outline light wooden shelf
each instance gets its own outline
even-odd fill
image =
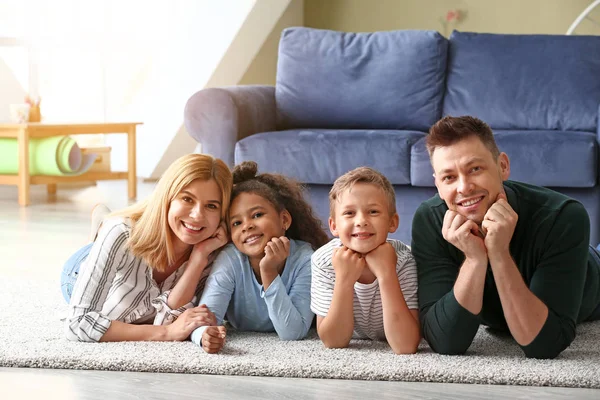
[[[136,128],[141,122],[121,122],[117,123],[27,123],[20,124],[14,123],[0,124],[0,138],[17,138],[19,157],[18,175],[0,175],[0,185],[18,185],[18,201],[21,206],[30,205],[30,184],[45,184],[49,193],[56,193],[56,183],[124,179],[128,180],[128,195],[129,199],[135,199],[137,195],[136,170]],[[29,171],[29,140],[33,138],[41,138],[77,134],[114,134],[126,134],[128,139],[128,168],[126,172],[90,172],[76,176],[30,176]]]

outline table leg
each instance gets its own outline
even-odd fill
[[[53,195],[56,194],[57,190],[57,185],[55,184],[48,184],[47,187],[47,192],[49,195]]]
[[[128,195],[129,199],[135,199],[137,195],[137,188],[136,165],[136,126],[132,125],[129,129],[128,134]]]
[[[19,161],[18,170],[18,201],[20,206],[26,206],[30,204],[30,186],[29,163],[29,133],[26,127],[19,131],[18,138],[18,157]]]

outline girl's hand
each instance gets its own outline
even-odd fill
[[[213,313],[204,304],[196,307],[189,309],[184,312],[171,324],[167,326],[167,341],[182,341],[187,339],[195,329],[201,326],[216,325],[216,319]]]
[[[278,237],[280,238],[274,237],[268,242],[265,248],[265,256],[260,260],[259,266],[261,271],[269,270],[270,271],[278,271],[280,267],[284,264],[290,252],[290,243],[288,238],[284,236]]]
[[[219,352],[223,347],[225,343],[226,333],[226,328],[223,326],[210,326],[203,332],[202,339],[202,347],[205,352],[212,354]]]
[[[204,268],[213,261],[215,257],[214,252],[229,242],[224,223],[221,223],[214,234],[210,238],[198,243],[194,246],[189,259],[189,265],[200,265]]]

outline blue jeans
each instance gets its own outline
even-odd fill
[[[69,304],[75,283],[77,280],[81,264],[86,259],[90,252],[93,243],[90,243],[82,248],[72,255],[64,265],[61,276],[61,289],[63,296],[67,303]]]

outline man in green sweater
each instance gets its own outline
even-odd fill
[[[507,180],[510,173],[509,157],[498,150],[490,126],[473,117],[445,117],[432,127],[427,138],[427,145],[439,194],[421,204],[414,217],[412,229],[412,248],[418,271],[420,317],[424,337],[434,351],[444,354],[466,353],[481,323],[497,330],[509,331],[527,357],[554,358],[570,345],[576,334],[575,323],[600,319],[600,253],[589,245],[590,223],[588,214],[579,202],[549,189]]]

